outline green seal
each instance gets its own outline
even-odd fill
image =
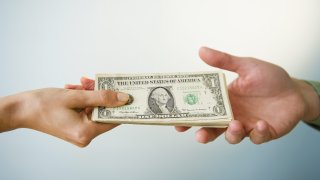
[[[187,104],[192,105],[196,104],[198,101],[198,97],[196,95],[192,94],[187,94],[184,98],[184,100]]]

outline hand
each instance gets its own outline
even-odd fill
[[[234,56],[211,49],[207,48],[201,48],[199,54],[202,60],[211,66],[223,69],[237,73],[240,76],[228,86],[228,91],[235,120],[231,121],[227,129],[211,128],[202,128],[196,132],[196,136],[197,140],[202,143],[206,143],[212,141],[225,131],[225,137],[228,142],[233,144],[241,142],[244,137],[249,136],[253,143],[258,144],[266,142],[280,137],[291,131],[301,119],[308,121],[316,118],[319,114],[319,97],[315,92],[311,86],[302,81],[291,78],[285,70],[280,67],[273,64],[252,58]],[[176,127],[176,130],[181,132],[186,131],[189,127]]]
[[[83,147],[87,146],[91,141],[94,138],[100,134],[110,130],[118,125],[110,124],[97,123],[90,120],[90,113],[85,112],[84,109],[90,107],[102,106],[109,107],[115,107],[127,104],[129,96],[123,93],[117,93],[109,90],[105,91],[96,91],[72,90],[53,88],[49,88],[47,89],[43,89],[25,92],[20,94],[4,97],[0,99],[0,132],[11,130],[18,128],[28,128],[40,131],[57,137],[72,143],[78,146]]]

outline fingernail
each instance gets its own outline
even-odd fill
[[[117,95],[117,99],[120,101],[124,102],[128,102],[129,100],[129,94],[124,93],[120,92],[118,92]]]
[[[133,100],[134,100],[133,96],[129,94],[129,99],[126,104],[127,105],[132,104]]]

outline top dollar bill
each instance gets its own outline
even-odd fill
[[[194,126],[226,127],[233,117],[227,92],[225,76],[220,72],[190,72],[192,73],[144,74],[96,74],[95,90],[110,90],[124,92],[129,94],[134,98],[132,103],[121,107],[113,108],[98,107],[94,109],[92,116],[93,120],[98,122],[113,123],[165,125]]]

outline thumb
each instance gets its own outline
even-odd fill
[[[202,47],[199,51],[199,55],[202,60],[209,65],[215,67],[230,71],[234,72],[239,73],[240,66],[244,63],[242,58],[238,57],[222,52],[212,49],[206,47]]]
[[[66,103],[68,107],[75,108],[95,107],[99,106],[108,107],[116,107],[128,104],[130,98],[128,94],[121,92],[116,92],[109,90],[92,91],[80,90],[69,90],[68,96],[66,99]]]

